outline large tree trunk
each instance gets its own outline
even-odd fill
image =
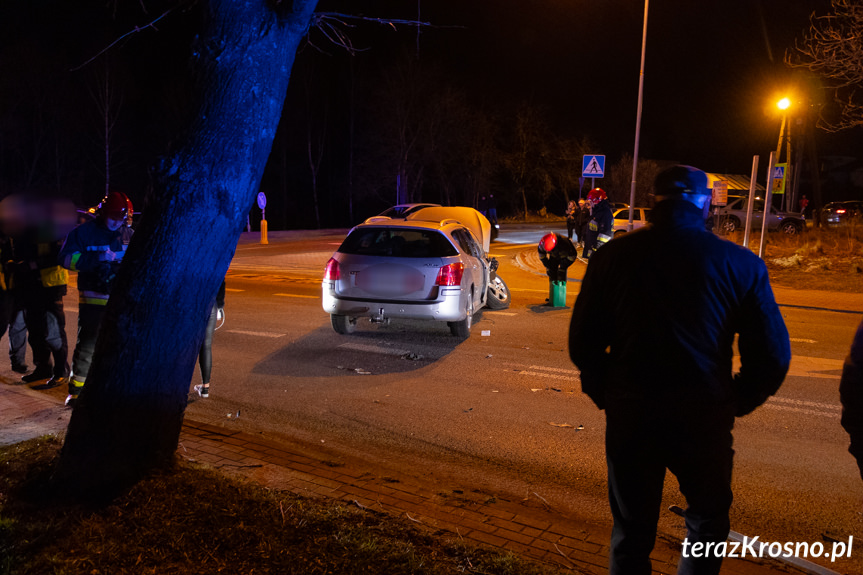
[[[74,409],[56,475],[61,481],[90,493],[111,494],[135,481],[150,469],[170,464],[174,459],[191,380],[205,325],[216,291],[224,278],[264,170],[280,116],[296,50],[309,25],[317,0],[209,0],[206,5],[207,23],[196,50],[194,67],[201,80],[202,106],[178,150],[165,160],[158,183],[144,206],[142,220],[121,267],[101,328],[94,358],[85,387]]]

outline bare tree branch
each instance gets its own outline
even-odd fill
[[[785,61],[790,66],[809,70],[823,80],[827,88],[833,91],[835,101],[839,107],[840,114],[838,120],[829,120],[822,115],[817,122],[820,128],[833,132],[863,124],[863,104],[857,95],[863,88],[863,4],[858,0],[831,0],[833,13],[822,16],[811,15],[809,29],[801,40],[796,41],[793,50],[786,53]]]
[[[70,71],[78,71],[89,64],[108,51],[117,44],[127,37],[135,33],[141,32],[149,28],[159,31],[158,30],[155,25],[157,22],[166,16],[176,8],[176,6],[167,10],[159,16],[150,22],[142,26],[135,26],[133,29],[119,37],[88,60],[76,67],[71,69]]]
[[[385,25],[397,30],[397,26],[408,26],[438,28],[464,28],[460,26],[441,26],[417,20],[392,19],[354,15],[332,12],[316,12],[313,17],[312,26],[320,30],[324,37],[335,45],[343,48],[353,55],[358,51],[362,51],[354,46],[348,34],[340,28],[351,28],[356,27],[348,22],[352,20],[375,23]],[[310,45],[321,51],[313,42],[309,41]]]

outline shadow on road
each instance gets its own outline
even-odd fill
[[[255,374],[301,377],[334,377],[375,375],[406,372],[422,369],[452,352],[463,341],[451,335],[446,323],[403,320],[386,325],[376,325],[362,320],[352,335],[338,335],[329,326],[320,328],[293,342],[258,362],[252,370]]]

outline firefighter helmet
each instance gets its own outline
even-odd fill
[[[110,217],[112,219],[123,219],[133,214],[133,209],[131,200],[123,193],[111,191],[106,195],[97,207],[99,216],[103,219]]]
[[[587,196],[588,201],[595,203],[607,199],[607,196],[603,189],[596,187],[598,188],[591,189]]]
[[[540,244],[545,252],[551,252],[555,248],[557,241],[556,234],[552,233],[548,233],[541,239]]]

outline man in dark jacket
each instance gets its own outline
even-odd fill
[[[610,552],[610,574],[647,575],[651,572],[650,553],[654,545],[666,468],[674,473],[687,500],[687,538],[677,573],[719,573],[722,557],[713,553],[688,553],[686,544],[722,542],[728,537],[731,501],[732,431],[735,417],[751,412],[779,389],[790,364],[790,338],[773,296],[765,264],[751,252],[705,231],[704,222],[710,199],[706,174],[693,168],[677,166],[661,173],[655,181],[656,204],[649,225],[608,243],[591,258],[573,311],[569,341],[570,356],[581,372],[582,390],[607,414],[606,443],[610,504],[614,522]],[[741,363],[740,373],[732,373],[733,341],[737,334]]]

